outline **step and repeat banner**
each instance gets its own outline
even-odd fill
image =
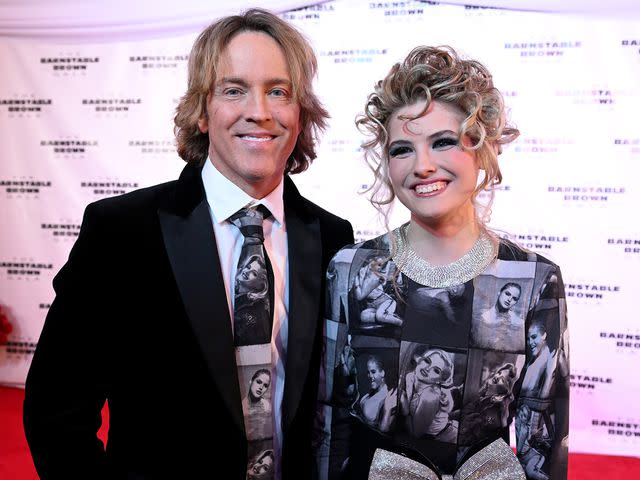
[[[640,107],[640,21],[502,10],[425,2],[333,1],[280,14],[301,29],[314,45],[320,62],[316,88],[332,116],[329,129],[323,135],[317,160],[308,171],[293,178],[304,194],[318,204],[352,221],[358,241],[384,232],[384,226],[362,192],[373,179],[362,158],[361,135],[353,124],[374,84],[414,46],[449,44],[489,66],[510,110],[511,119],[523,133],[500,157],[505,179],[496,196],[490,225],[561,265],[566,286],[571,336],[571,451],[625,455],[640,455],[640,388],[636,371],[640,365],[640,320],[638,312],[640,260],[640,130],[637,118]],[[85,205],[93,201],[176,178],[185,163],[175,154],[172,117],[185,88],[188,53],[199,30],[187,34],[122,41],[58,42],[0,38],[3,72],[0,85],[0,304],[4,318],[0,324],[0,384],[22,386],[48,309],[53,299],[52,279],[65,261],[78,233]],[[390,216],[392,228],[409,219],[403,207],[395,206]]]

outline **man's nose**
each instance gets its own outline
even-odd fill
[[[248,96],[245,114],[248,120],[252,120],[258,122],[269,120],[271,119],[271,111],[268,98],[266,94],[261,92],[251,92]]]

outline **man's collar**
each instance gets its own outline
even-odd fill
[[[283,197],[284,183],[282,179],[276,188],[267,195],[261,199],[255,199],[249,195],[219,172],[208,157],[203,167],[202,172],[202,179],[207,200],[213,213],[214,220],[218,223],[222,223],[241,208],[262,204],[269,209],[275,221],[282,225],[284,220],[284,212]]]

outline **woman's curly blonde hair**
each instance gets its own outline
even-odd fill
[[[436,101],[457,107],[465,116],[458,133],[460,138],[467,135],[472,145],[461,142],[462,148],[475,151],[479,166],[486,174],[475,190],[473,201],[482,190],[490,190],[491,197],[481,222],[485,223],[493,197],[493,187],[501,183],[502,177],[497,158],[502,146],[516,139],[520,133],[518,129],[507,124],[505,109],[502,95],[494,86],[492,77],[487,68],[478,61],[464,59],[450,46],[431,47],[420,46],[413,49],[403,61],[394,65],[385,78],[377,82],[373,93],[368,96],[364,111],[356,120],[357,127],[372,138],[362,144],[367,163],[374,173],[375,181],[365,192],[370,192],[372,204],[386,216],[386,208],[395,198],[388,176],[388,125],[393,113],[399,109],[419,101],[426,101],[424,109],[415,118],[422,116],[427,110],[431,102]]]

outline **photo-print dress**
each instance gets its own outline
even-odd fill
[[[341,249],[332,259],[327,272],[327,299],[319,409],[318,464],[321,478],[366,479],[375,449],[380,448],[401,454],[437,469],[440,474],[452,475],[467,458],[498,438],[517,447],[517,456],[527,479],[566,479],[569,401],[568,337],[564,288],[559,267],[540,255],[527,251],[507,240],[501,239],[497,256],[479,275],[463,284],[445,288],[431,288],[414,281],[398,270],[391,257],[388,234]],[[385,399],[374,388],[367,365],[376,365],[377,376],[385,381]],[[378,396],[374,410],[363,411],[361,398]],[[502,310],[498,298],[504,290],[511,297]],[[510,424],[515,423],[515,439],[509,439]]]

